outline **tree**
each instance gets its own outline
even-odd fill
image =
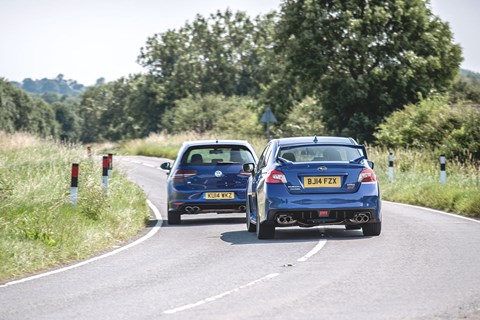
[[[432,91],[444,92],[448,89],[457,73],[461,59],[461,50],[459,45],[452,43],[452,34],[448,25],[434,16],[424,0],[286,0],[282,6],[281,18],[278,27],[278,38],[277,49],[286,55],[288,70],[300,79],[305,90],[313,93],[321,100],[328,129],[336,134],[351,135],[360,140],[372,140],[375,128],[384,117],[405,104],[417,102],[419,97],[426,96]]]

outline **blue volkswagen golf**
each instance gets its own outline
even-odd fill
[[[257,233],[259,239],[274,239],[275,227],[289,227],[294,226],[307,227],[329,225],[345,225],[345,229],[362,229],[364,236],[378,236],[381,232],[381,202],[379,186],[373,168],[373,162],[368,160],[365,145],[359,145],[353,138],[337,137],[296,137],[270,140],[263,152],[256,167],[253,163],[244,164],[244,171],[252,173],[247,189],[246,223],[248,231]]]
[[[173,165],[169,162],[164,163],[160,166],[169,173],[167,181],[168,203],[168,224],[180,224],[182,214],[197,214],[211,212],[224,213],[245,212],[246,194],[247,181],[251,174],[243,170],[243,163],[257,163],[257,157],[252,147],[247,141],[235,140],[205,140],[184,142],[179,151]]]

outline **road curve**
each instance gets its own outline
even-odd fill
[[[211,214],[186,217],[180,226],[170,226],[160,221],[149,226],[149,237],[125,249],[60,272],[0,286],[0,319],[246,319],[460,319],[480,319],[480,225],[478,221],[445,214],[426,209],[384,202],[383,211],[384,219],[382,235],[378,237],[363,237],[360,230],[346,231],[343,227],[295,228],[277,229],[275,240],[259,241],[254,234],[246,232],[243,214],[221,215]],[[130,178],[142,187],[163,218],[166,220],[165,173],[158,168],[163,159],[140,157],[116,157],[113,165],[120,165]]]

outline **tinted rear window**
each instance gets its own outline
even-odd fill
[[[240,146],[220,146],[216,145],[214,146],[201,146],[189,148],[184,154],[181,161],[181,165],[206,165],[229,164],[233,164],[254,163],[255,161],[250,151],[246,147]]]
[[[303,145],[301,146],[296,146],[282,147],[279,152],[278,156],[290,161],[297,162],[333,161],[348,161],[357,159],[363,155],[359,149],[346,146],[336,146],[314,145]]]

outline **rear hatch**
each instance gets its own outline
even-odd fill
[[[179,167],[173,177],[174,184],[184,190],[210,190],[208,191],[231,189],[245,189],[248,181],[249,174],[244,172],[241,164],[235,163],[231,164],[227,163],[218,164],[195,166],[192,165]]]
[[[359,176],[365,166],[361,164],[351,163],[330,163],[320,162],[298,163],[279,165],[276,169],[284,173],[287,181],[286,185],[290,194],[318,194],[341,193],[353,193],[357,191],[360,185],[358,181]]]

